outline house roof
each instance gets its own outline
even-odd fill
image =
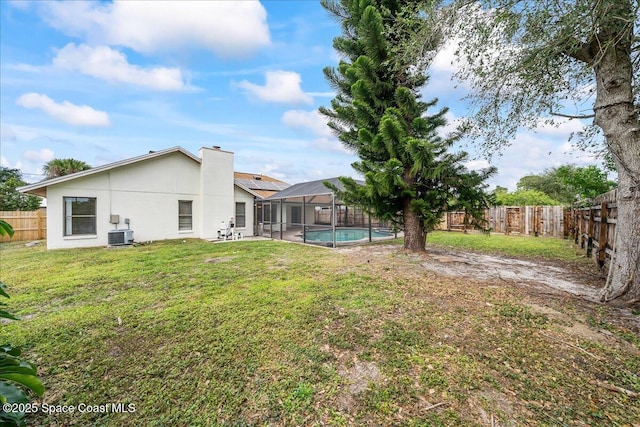
[[[286,198],[290,198],[308,196],[329,195],[335,193],[323,183],[327,182],[335,186],[340,190],[344,190],[344,185],[340,182],[338,177],[319,180],[295,184],[272,196],[268,197],[268,200],[277,200]],[[364,184],[363,181],[356,180],[357,183]]]
[[[172,148],[156,151],[151,151],[147,154],[118,161],[86,170],[24,186],[18,188],[19,192],[34,194],[42,197],[46,197],[46,188],[49,186],[100,173],[124,166],[168,155],[174,153],[181,153],[196,162],[201,164],[201,159],[181,147],[177,146]],[[291,185],[274,178],[264,175],[239,172],[234,172],[234,184],[256,197],[263,199],[284,189]]]
[[[57,184],[83,177],[89,176],[111,170],[120,167],[163,156],[177,152],[181,153],[196,162],[201,164],[201,159],[181,147],[177,146],[168,149],[156,151],[151,151],[147,154],[122,160],[82,171],[39,182],[18,188],[17,190],[24,193],[34,194],[39,196],[46,197],[46,187]]]
[[[291,186],[291,185],[275,178],[260,174],[254,174],[239,172],[234,172],[234,181],[235,185],[256,196],[262,199],[266,198],[283,190]]]

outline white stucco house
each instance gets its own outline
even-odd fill
[[[76,173],[21,187],[19,191],[47,198],[47,249],[99,246],[106,246],[109,242],[110,231],[131,229],[135,241],[147,241],[184,238],[216,239],[222,222],[234,221],[236,234],[254,235],[256,228],[256,202],[272,193],[287,188],[287,184],[269,177],[261,184],[263,176],[234,173],[233,153],[216,147],[200,149],[197,156],[180,147],[175,147],[123,160]]]

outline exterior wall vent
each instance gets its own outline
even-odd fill
[[[133,242],[133,230],[128,229],[126,230],[112,230],[108,232],[108,246],[114,246],[131,245]]]

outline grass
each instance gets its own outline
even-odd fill
[[[480,426],[495,421],[501,425],[633,425],[640,417],[639,400],[602,387],[602,382],[640,393],[638,342],[610,338],[609,343],[569,335],[566,321],[534,310],[530,297],[516,287],[441,276],[419,268],[412,256],[396,251],[365,259],[332,250],[271,241],[218,244],[190,240],[161,242],[131,248],[108,250],[102,248],[52,251],[15,244],[0,245],[0,276],[11,294],[10,307],[24,320],[1,325],[0,340],[24,346],[26,357],[36,363],[47,390],[41,404],[62,405],[121,403],[135,405],[135,413],[30,414],[29,425],[170,426],[337,425]],[[617,329],[602,314],[590,327]],[[584,314],[578,306],[565,307],[574,323]],[[537,249],[524,251],[542,257]]]
[[[572,241],[555,238],[506,235],[497,233],[487,234],[476,232],[463,233],[455,232],[439,231],[427,234],[427,243],[432,246],[475,251],[498,254],[515,257],[556,259],[565,260],[573,260],[584,255],[584,252],[577,253]]]

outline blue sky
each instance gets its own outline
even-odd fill
[[[339,26],[316,1],[106,2],[6,1],[0,1],[0,153],[2,166],[21,169],[27,181],[38,181],[43,164],[54,157],[79,159],[95,166],[179,145],[196,154],[199,147],[216,145],[235,153],[235,171],[263,173],[291,183],[354,174],[350,164],[357,159],[343,148],[317,113],[318,106],[328,105],[334,95],[323,77],[322,68],[337,65],[338,56],[332,47],[332,39],[339,34]],[[522,132],[508,149],[491,160],[499,172],[489,183],[514,188],[519,177],[570,162],[579,166],[596,163],[589,155],[571,149],[568,139],[570,132],[580,129],[580,123],[567,121],[558,127],[540,126],[536,131]],[[439,106],[449,106],[451,126],[469,110],[462,100],[468,88],[463,82],[455,88],[450,75],[456,69],[452,46],[437,56],[430,73],[432,82],[424,90],[425,99],[440,98]],[[479,157],[471,144],[464,147],[474,158],[469,167],[487,166],[490,162]]]

